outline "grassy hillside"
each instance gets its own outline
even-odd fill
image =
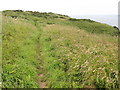
[[[37,49],[36,44],[38,43],[37,41],[38,35],[39,37],[39,32],[35,26],[23,20],[16,20],[4,17],[3,18],[3,87],[7,87],[11,88],[16,87],[16,88],[23,87],[37,87],[37,81],[36,83],[37,75],[37,69],[35,68],[39,67],[39,62],[36,57],[37,57]]]
[[[52,88],[118,88],[118,49],[118,30],[108,25],[100,23],[87,19],[80,19],[70,18],[69,16],[51,13],[44,13],[28,11],[16,10],[10,11],[12,10],[3,11],[3,34],[2,38],[3,42],[3,48],[2,46],[3,52],[3,73],[2,77],[3,81],[3,88],[39,88],[37,87],[43,88],[47,87]]]

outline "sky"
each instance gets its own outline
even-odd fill
[[[0,11],[7,10],[19,10],[17,9],[22,10],[36,11],[43,12],[51,12],[61,14],[68,15],[72,16],[70,15],[117,15],[118,13],[118,3],[120,0],[2,0],[0,3]]]

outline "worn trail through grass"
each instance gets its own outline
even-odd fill
[[[12,11],[4,11],[3,18],[3,33],[2,40],[3,38],[2,48],[3,52],[2,56],[3,66],[3,72],[2,76],[3,82],[3,88],[61,88],[118,88],[118,39],[117,41],[118,35],[118,31],[111,26],[86,19],[74,19],[64,15],[55,14],[51,13],[43,13],[28,11],[24,12],[20,10]]]
[[[44,61],[42,57],[43,57],[42,54],[41,42],[42,43],[40,40],[42,32],[42,30],[41,26],[38,25],[37,27],[39,32],[38,38],[36,42],[37,42],[36,45],[37,48],[36,49],[37,54],[36,52],[37,56],[37,60],[39,61],[38,76],[38,83],[40,88],[48,88],[47,85],[47,83],[44,79],[44,68],[43,61]]]

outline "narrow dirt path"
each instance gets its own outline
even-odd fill
[[[40,88],[48,88],[47,83],[43,80],[44,74],[39,74],[38,77],[39,75],[39,80],[38,80]]]
[[[44,79],[44,75],[45,76],[43,73],[44,69],[43,66],[44,68],[43,64],[43,60],[42,56],[43,58],[42,54],[42,50],[40,44],[41,46],[40,41],[41,33],[43,32],[41,32],[38,37],[37,41],[36,41],[37,43],[36,47],[38,48],[36,49],[37,55],[37,60],[39,60],[39,64],[40,66],[38,68],[39,72],[38,77],[38,83],[40,88],[48,88],[47,83]]]
[[[38,75],[38,83],[40,88],[48,88],[47,83],[44,78],[45,76],[43,72],[44,70],[43,66],[43,62],[42,55],[41,56],[42,51],[40,51],[39,53],[38,51],[38,56],[39,54],[38,59],[40,62],[39,72],[40,72]],[[39,49],[37,50],[41,50],[41,49],[39,44]]]

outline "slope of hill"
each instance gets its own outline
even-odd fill
[[[3,48],[3,73],[2,77],[3,81],[3,88],[39,88],[37,87],[43,88],[47,87],[52,88],[118,88],[118,51],[117,53],[118,47],[118,30],[108,25],[100,23],[87,19],[80,19],[70,18],[69,16],[51,13],[44,13],[28,11],[16,10],[8,10],[3,12]]]

